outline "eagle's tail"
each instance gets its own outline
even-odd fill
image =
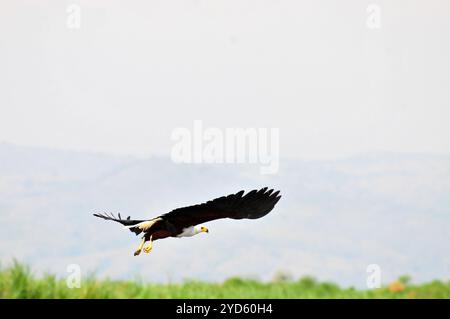
[[[146,220],[131,220],[129,215],[126,219],[122,219],[120,213],[118,214],[118,218],[115,217],[114,214],[110,213],[110,214],[105,213],[103,214],[93,214],[94,216],[107,220],[111,220],[119,223],[123,225],[128,229],[138,235],[142,232],[142,229],[136,226],[140,223],[144,222]]]

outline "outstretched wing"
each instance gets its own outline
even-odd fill
[[[138,227],[146,222],[150,222],[149,221],[143,220],[132,220],[129,215],[126,219],[122,219],[120,213],[118,214],[118,218],[115,217],[113,213],[107,214],[109,213],[106,213],[102,214],[93,214],[94,216],[107,220],[109,220],[117,222],[125,226],[130,229],[130,231],[138,235],[143,231],[143,227]],[[132,227],[133,225],[137,227]]]
[[[241,219],[255,219],[263,217],[272,210],[281,197],[279,191],[269,190],[266,188],[258,190],[252,190],[244,196],[244,191],[214,199],[205,203],[197,205],[180,208],[174,210],[159,217],[181,230],[186,227],[193,226],[213,220],[224,218]]]
[[[120,213],[118,214],[118,218],[116,218],[114,214],[110,213],[105,213],[101,214],[93,214],[94,216],[107,220],[118,222],[125,226],[129,226],[137,224],[144,221],[146,220],[131,220],[130,216],[127,217],[127,219],[122,219]]]

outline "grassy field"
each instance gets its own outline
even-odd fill
[[[409,284],[409,280],[406,276],[383,288],[368,290],[356,290],[352,288],[341,288],[333,283],[323,282],[318,282],[313,278],[307,277],[294,281],[281,276],[269,283],[262,283],[254,280],[237,278],[231,278],[222,283],[208,283],[193,281],[188,281],[181,284],[146,284],[130,281],[97,280],[91,276],[82,281],[80,288],[69,289],[65,280],[59,279],[52,275],[48,275],[37,278],[33,275],[29,268],[18,263],[8,267],[0,268],[0,298],[153,298],[450,298],[450,282],[435,281],[419,285]]]

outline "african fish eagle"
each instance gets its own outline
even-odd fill
[[[112,214],[94,214],[94,216],[113,221],[118,222],[137,235],[144,233],[141,242],[134,254],[136,256],[140,254],[143,249],[145,253],[151,252],[153,241],[170,237],[190,237],[203,232],[209,233],[208,228],[200,224],[210,221],[223,218],[240,219],[258,219],[268,214],[274,207],[281,197],[278,191],[270,190],[266,187],[259,190],[253,190],[244,195],[244,191],[214,199],[202,204],[179,208],[154,218],[146,220],[140,220],[122,219],[119,213],[117,218]],[[150,242],[145,246],[145,242]]]

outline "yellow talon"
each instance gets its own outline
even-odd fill
[[[150,253],[150,252],[152,249],[152,236],[150,236],[149,242],[147,246],[145,247],[144,248],[144,252],[146,253]]]
[[[153,246],[149,245],[145,247],[144,248],[144,252],[146,253],[150,253],[152,249],[152,247]]]
[[[145,241],[145,235],[142,239],[142,240],[136,251],[134,252],[134,256],[137,256],[141,253],[142,249],[143,245],[144,247]]]

